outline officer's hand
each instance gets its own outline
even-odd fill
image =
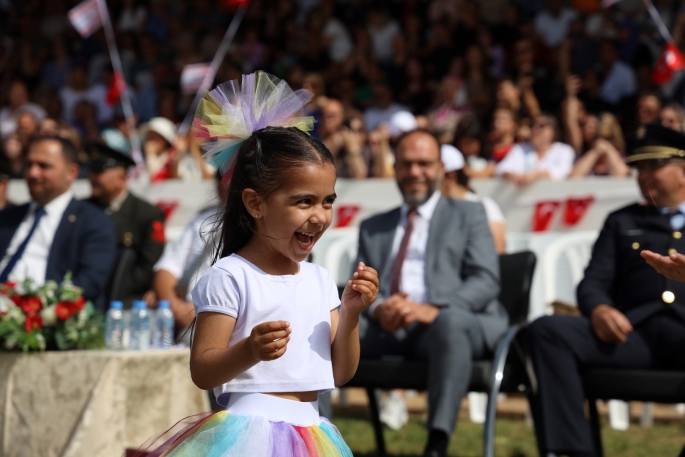
[[[614,343],[618,342],[625,343],[627,339],[627,335],[633,331],[633,327],[628,320],[625,315],[615,308],[611,306],[602,304],[598,306],[592,311],[591,318],[592,327],[594,332],[600,340],[606,343]]]
[[[641,252],[641,256],[659,273],[667,277],[678,281],[685,282],[685,256],[676,252],[667,256],[663,256],[647,250]]]

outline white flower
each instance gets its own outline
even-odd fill
[[[14,307],[9,309],[7,316],[8,319],[12,320],[21,324],[25,322],[25,316],[23,312],[18,308]]]
[[[13,301],[6,296],[1,294],[0,295],[0,315],[2,314],[6,314],[11,308],[15,308],[16,306]]]
[[[38,342],[39,350],[44,351],[46,348],[46,341],[43,335],[39,333],[36,337],[36,338]]]
[[[84,307],[78,314],[78,325],[82,328],[85,324],[87,320],[87,314]]]
[[[5,340],[4,345],[5,349],[11,350],[14,349],[18,340],[16,336],[10,336]]]
[[[56,324],[57,320],[56,309],[56,304],[43,309],[40,313],[40,316],[45,326],[52,326]]]

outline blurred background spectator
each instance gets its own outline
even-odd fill
[[[8,184],[10,177],[10,170],[6,169],[0,162],[0,211],[13,205],[8,201],[7,196],[7,192]]]
[[[321,139],[331,152],[334,158],[339,176],[359,179],[368,177],[368,166],[362,155],[364,137],[360,132],[354,131],[344,125],[344,108],[340,101],[333,99],[328,99],[321,108],[321,120],[318,131]]]
[[[625,140],[639,124],[661,123],[679,131],[684,127],[685,75],[678,71],[662,86],[652,76],[664,44],[642,6],[622,6],[599,10],[595,2],[498,0],[414,0],[410,1],[344,0],[254,0],[214,80],[225,81],[261,69],[286,79],[291,86],[311,90],[315,95],[304,111],[316,119],[314,135],[323,140],[334,153],[340,176],[358,179],[393,176],[393,116],[403,111],[412,116],[415,124],[436,134],[442,143],[455,145],[465,156],[464,173],[471,178],[491,177],[512,152],[518,156],[525,144],[538,144],[542,137],[531,129],[543,111],[563,127],[559,139],[569,145],[580,163],[572,175],[622,175],[626,169],[606,165],[618,161],[626,152]],[[119,100],[112,92],[113,76],[103,30],[81,40],[65,16],[78,0],[8,2],[0,34],[0,160],[13,178],[20,176],[27,143],[39,132],[70,138],[79,149],[87,142],[114,135],[131,147]],[[176,131],[189,109],[192,96],[180,92],[180,74],[185,65],[209,61],[215,54],[232,14],[221,0],[109,0],[109,6],[126,81],[130,90],[147,170],[154,181],[169,179],[198,180],[212,178],[214,171],[202,158],[202,143],[193,136],[177,137]],[[677,47],[685,44],[685,14],[676,1],[662,1],[657,8],[670,25]]]
[[[496,173],[518,186],[527,186],[540,179],[564,179],[571,173],[575,156],[573,149],[568,145],[557,141],[559,137],[559,127],[556,118],[548,114],[542,114],[535,118],[531,127],[531,136],[529,142],[515,145],[504,160],[498,164]]]
[[[506,222],[503,213],[495,201],[487,197],[479,197],[469,185],[469,176],[464,172],[465,164],[464,156],[458,149],[451,145],[441,145],[441,159],[445,167],[445,175],[442,183],[441,190],[444,196],[452,198],[468,200],[482,203],[485,209],[489,227],[494,239],[496,250],[498,254],[504,254],[506,246]]]

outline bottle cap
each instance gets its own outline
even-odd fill
[[[170,301],[166,300],[160,300],[158,303],[158,307],[161,308],[170,308]]]
[[[147,304],[146,301],[142,300],[136,300],[134,301],[133,302],[133,308],[138,309],[142,309],[147,308]]]
[[[112,301],[110,304],[110,308],[115,309],[123,309],[123,302],[119,301]]]

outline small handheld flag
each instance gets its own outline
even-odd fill
[[[201,89],[203,81],[210,70],[210,64],[206,63],[202,63],[198,64],[185,65],[181,74],[181,87],[184,94],[195,94]]]
[[[70,10],[68,13],[68,17],[74,27],[83,38],[87,38],[100,28],[102,25],[102,19],[99,10],[97,0],[86,0]]]

